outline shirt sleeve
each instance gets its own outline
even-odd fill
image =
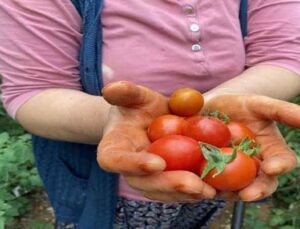
[[[81,19],[75,8],[70,1],[54,0],[1,0],[0,9],[0,73],[3,79],[3,83],[1,88],[3,104],[10,115],[14,118],[18,108],[30,98],[45,90],[52,88],[66,88],[70,89],[81,90],[79,72],[79,67],[78,59],[81,37]]]
[[[245,39],[246,53],[246,65],[249,67],[259,64],[269,64],[283,67],[296,73],[300,76],[300,0],[249,0],[248,5],[248,35]]]

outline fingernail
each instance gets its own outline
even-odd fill
[[[259,193],[259,194],[253,196],[253,197],[245,199],[242,200],[245,201],[250,201],[248,202],[252,201],[255,201],[261,198],[262,198],[262,194]]]
[[[166,164],[164,160],[159,158],[155,158],[151,159],[145,163],[141,165],[141,169],[146,172],[154,172],[163,171],[165,168]]]
[[[214,198],[216,194],[216,190],[212,188],[209,186],[204,186],[202,193],[205,198],[210,198],[208,199],[213,198]]]

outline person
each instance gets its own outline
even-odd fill
[[[103,74],[103,96],[87,93],[82,85],[86,82],[79,77],[79,70],[89,75],[88,69],[80,68],[78,58],[82,36],[82,20],[71,1],[2,0],[0,8],[0,72],[3,77],[2,91],[4,104],[9,114],[34,135],[33,142],[37,164],[57,220],[57,228],[205,228],[224,205],[224,199],[237,198],[246,201],[258,200],[272,194],[277,188],[277,176],[292,170],[297,164],[296,157],[286,144],[274,122],[281,122],[294,127],[300,127],[300,106],[285,102],[300,92],[300,0],[248,0],[248,35],[242,39],[238,17],[239,1],[179,1],[171,0],[133,1],[106,0],[100,16],[103,33],[101,63],[109,67]],[[237,193],[219,193],[193,173],[182,171],[164,172],[165,164],[163,159],[146,151],[149,141],[146,136],[146,127],[154,117],[168,112],[167,102],[171,92],[180,87],[193,87],[204,93],[206,109],[224,111],[234,120],[245,122],[255,133],[258,141],[262,146],[260,155],[263,160],[259,174],[253,183]],[[83,17],[93,13],[92,8],[86,8]]]

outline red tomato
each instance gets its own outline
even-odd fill
[[[241,151],[237,151],[237,157],[231,162],[226,165],[224,171],[218,175],[214,177],[212,176],[216,173],[216,169],[212,169],[203,179],[203,181],[209,184],[215,188],[221,191],[237,191],[246,187],[254,180],[257,174],[257,169],[256,164],[253,158],[247,155]],[[233,149],[228,147],[224,148],[220,148],[221,152],[226,155],[229,155],[233,153]],[[208,162],[205,159],[200,166],[200,175]]]
[[[148,136],[149,138],[152,142],[162,137],[169,135],[182,135],[186,127],[187,123],[184,119],[178,116],[172,115],[162,115],[153,120],[151,124],[149,125],[148,130]]]
[[[163,158],[166,162],[166,166],[165,171],[182,170],[190,171],[192,172],[199,171],[199,167],[203,159],[203,156],[197,141],[188,137],[180,135],[170,135],[165,137],[164,137],[157,140],[150,145],[148,149],[149,152],[156,154]]]
[[[252,156],[253,160],[254,160],[256,165],[257,171],[261,170],[260,169],[261,160],[256,156]]]
[[[247,138],[250,140],[255,140],[255,135],[245,124],[238,122],[231,122],[227,124],[228,129],[229,128],[231,135],[231,140],[234,146],[235,145],[239,145],[242,141],[243,139]]]
[[[190,88],[183,88],[175,91],[172,94],[169,101],[169,107],[172,113],[181,116],[189,116],[196,115],[202,108],[204,103],[204,99],[201,93],[198,91],[194,89]]]
[[[215,119],[216,118],[210,117],[195,116],[188,119],[187,120],[187,126],[184,135],[195,139],[195,140],[210,144],[215,146],[220,147],[228,146],[230,142],[231,137],[230,132],[227,126],[219,120]]]

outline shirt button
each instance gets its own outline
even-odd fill
[[[185,5],[183,8],[184,13],[189,14],[193,14],[194,13],[194,9],[193,6],[189,5]]]
[[[200,26],[198,24],[194,23],[190,25],[190,30],[193,32],[198,32],[200,30]]]
[[[193,44],[192,47],[192,51],[195,52],[201,51],[202,47],[198,44]]]

